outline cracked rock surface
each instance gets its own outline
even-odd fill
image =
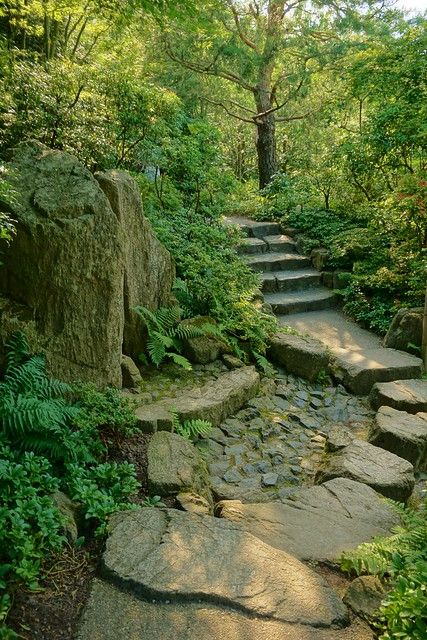
[[[245,531],[238,524],[208,516],[201,516],[170,509],[143,509],[115,514],[111,519],[111,529],[103,559],[103,574],[117,585],[143,597],[160,600],[202,602],[212,605],[222,605],[254,615],[289,623],[328,628],[345,626],[348,621],[347,610],[341,600],[322,578],[298,560],[285,552],[271,547]]]

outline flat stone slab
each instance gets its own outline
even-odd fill
[[[258,504],[243,504],[239,501],[223,501],[216,507],[221,516],[239,524],[247,531],[269,545],[287,552],[305,561],[337,561],[343,552],[351,550],[375,537],[388,535],[392,527],[398,524],[399,518],[396,512],[372,489],[366,485],[343,478],[337,478],[322,485],[296,490],[286,501]]]
[[[103,558],[103,572],[111,581],[140,597],[181,601],[205,602],[211,605],[224,605],[256,616],[315,627],[344,627],[348,620],[346,607],[324,580],[294,557],[267,545],[230,521],[168,509],[142,509],[114,514],[110,521],[110,533]]]
[[[382,406],[388,406],[398,410],[414,414],[421,412],[427,412],[427,380],[419,379],[409,379],[407,380],[397,380],[392,382],[380,383],[375,384],[372,389],[369,398],[372,407],[377,410]]]
[[[410,414],[403,411],[399,411],[391,407],[384,406],[379,409],[375,419],[375,423],[370,427],[368,438],[369,442],[376,446],[387,450],[407,460],[412,463],[416,471],[427,471],[427,413]]]
[[[250,399],[255,396],[259,388],[260,380],[259,374],[253,366],[247,366],[221,374],[219,378],[176,398],[169,398],[138,408],[136,412],[140,428],[145,431],[152,432],[159,430],[172,430],[172,424],[171,410],[176,412],[180,420],[204,419],[209,421],[215,426],[219,426],[228,416],[235,413]]]
[[[188,602],[184,604],[180,603],[166,604],[162,602],[147,602],[139,600],[107,583],[95,579],[90,598],[83,616],[82,623],[75,640],[314,640],[373,640],[373,634],[367,625],[357,621],[345,629],[322,629],[248,616],[243,613],[226,608]]]
[[[320,484],[334,478],[348,478],[367,485],[387,497],[397,501],[405,502],[411,494],[415,484],[414,469],[411,463],[396,455],[362,440],[357,440],[335,453],[328,455],[315,477],[315,483]]]
[[[151,494],[163,496],[173,495],[182,492],[191,491],[205,497],[212,506],[212,497],[210,492],[208,470],[197,449],[190,441],[174,433],[159,431],[152,436],[147,449],[147,465],[148,487]]]
[[[332,350],[335,357],[334,370],[335,374],[346,388],[358,395],[368,395],[376,382],[388,382],[400,378],[420,378],[422,373],[422,362],[420,358],[392,349],[380,348],[362,352],[356,352],[339,349]]]
[[[364,330],[338,310],[323,310],[307,313],[296,313],[279,318],[280,323],[291,327],[302,333],[318,339],[329,348],[335,357],[334,373],[339,380],[352,392],[358,395],[368,395],[374,383],[413,378],[420,378],[422,373],[422,363],[421,359],[404,352],[382,347],[379,338],[368,331]]]
[[[330,357],[328,352],[324,345],[316,339],[278,332],[271,339],[268,354],[272,361],[285,367],[288,372],[314,382],[320,373],[328,370]]]

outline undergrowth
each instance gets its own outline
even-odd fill
[[[79,385],[75,388],[47,376],[44,356],[31,354],[25,336],[16,333],[8,343],[6,372],[0,386],[0,638],[14,637],[3,623],[10,607],[10,592],[20,583],[24,583],[29,590],[37,590],[43,560],[51,553],[59,550],[65,542],[64,520],[53,499],[55,492],[63,491],[78,505],[86,523],[83,529],[84,535],[104,535],[107,517],[116,510],[132,508],[129,498],[137,492],[139,486],[133,466],[127,463],[120,464],[103,461],[110,445],[135,431],[135,419],[125,400],[114,390],[98,391],[90,385]]]
[[[394,529],[391,536],[384,538],[377,538],[373,542],[360,545],[357,549],[344,555],[341,562],[341,569],[359,575],[365,573],[374,574],[385,580],[391,587],[391,591],[386,595],[376,616],[375,625],[379,631],[379,640],[424,640],[427,636],[427,507],[425,503],[417,510],[411,510],[395,504],[401,516],[401,524]]]

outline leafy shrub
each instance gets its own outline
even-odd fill
[[[101,391],[97,389],[95,385],[90,383],[81,383],[73,386],[73,393],[79,409],[72,422],[74,427],[78,429],[83,440],[87,443],[94,455],[101,456],[107,452],[110,444],[119,445],[124,438],[134,435],[137,430],[137,421],[132,404],[117,388],[109,387]]]
[[[132,464],[107,462],[88,468],[73,464],[67,465],[67,478],[66,482],[68,491],[72,499],[84,505],[85,519],[97,523],[96,535],[103,535],[106,531],[108,517],[115,511],[135,508],[132,504],[128,502],[128,498],[136,493],[139,487],[139,483],[135,477],[135,470]]]
[[[424,640],[427,635],[427,507],[425,503],[417,512],[399,507],[403,523],[396,528],[390,537],[376,539],[372,542],[363,544],[354,551],[344,554],[341,563],[342,569],[349,572],[369,573],[388,578],[392,589],[385,598],[378,612],[376,625],[381,631],[380,640]]]
[[[53,504],[49,494],[59,489],[60,481],[54,476],[52,467],[46,458],[39,457],[32,452],[19,453],[12,451],[10,447],[0,444],[0,537],[1,541],[0,560],[0,589],[5,589],[8,580],[22,579],[30,588],[36,588],[42,560],[47,553],[59,550],[65,540],[61,532],[62,518],[57,508]]]
[[[72,403],[71,387],[61,382],[47,378],[43,356],[31,356],[25,336],[17,333],[8,344],[6,373],[0,387],[0,610],[0,623],[7,613],[8,595],[1,592],[16,581],[22,581],[30,588],[36,588],[43,560],[50,552],[60,550],[65,541],[62,531],[64,520],[52,500],[52,493],[60,489],[80,502],[89,524],[96,526],[98,535],[104,533],[107,517],[116,510],[130,508],[128,499],[139,487],[133,466],[127,463],[98,463],[99,445],[99,428],[106,421],[121,433],[127,433],[135,427],[131,410],[116,393],[110,390],[102,394],[87,386],[80,387],[81,408]],[[81,419],[81,430],[75,425]],[[64,393],[70,400],[64,400]]]

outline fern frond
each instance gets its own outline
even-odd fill
[[[158,322],[161,327],[163,332],[169,335],[171,331],[173,331],[175,327],[181,320],[181,309],[177,306],[166,308],[161,308],[157,311],[156,316]]]
[[[170,358],[173,362],[188,371],[192,371],[192,366],[188,359],[181,355],[176,353],[171,352],[167,352],[165,355]]]
[[[269,377],[273,377],[276,375],[276,371],[272,364],[268,361],[266,357],[256,352],[252,351],[253,356],[259,368],[261,368],[265,375]]]
[[[208,435],[212,428],[212,424],[208,421],[200,419],[194,419],[185,421],[181,424],[176,425],[176,432],[183,437],[189,439],[196,438],[200,435]]]
[[[188,324],[183,320],[175,329],[175,335],[177,335],[179,339],[186,340],[190,339],[205,336],[206,334],[202,327],[197,326],[192,324]]]
[[[7,370],[12,369],[26,361],[30,356],[29,346],[25,335],[21,332],[15,332],[10,338],[5,345],[7,354],[6,357]]]

